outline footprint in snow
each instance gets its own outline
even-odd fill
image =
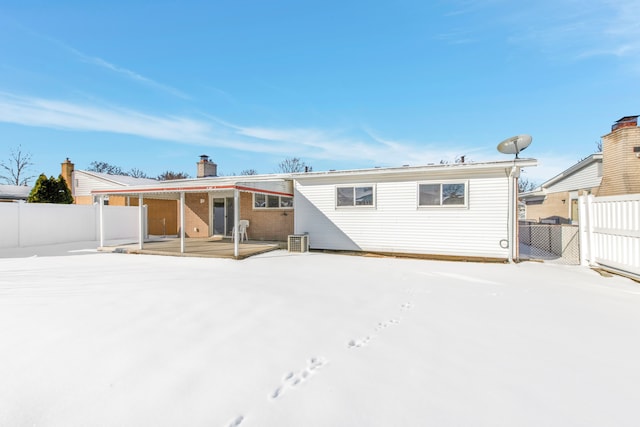
[[[322,358],[314,357],[309,359],[306,367],[297,373],[291,371],[284,375],[281,385],[276,388],[270,395],[270,399],[276,399],[283,395],[287,390],[296,387],[311,377],[314,372],[326,363]]]
[[[348,348],[357,348],[362,347],[368,344],[368,343],[371,339],[371,336],[367,336],[363,339],[359,340],[351,340],[347,343]]]
[[[405,311],[410,310],[413,308],[413,304],[410,302],[408,302],[401,305],[401,310]]]
[[[245,418],[241,415],[240,415],[231,422],[228,426],[229,427],[236,427],[240,425],[244,419]]]

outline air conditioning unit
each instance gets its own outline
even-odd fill
[[[288,235],[288,252],[297,252],[299,253],[308,252],[309,248],[309,238],[308,234],[303,234],[299,235]]]

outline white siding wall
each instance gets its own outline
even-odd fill
[[[74,179],[73,196],[90,196],[92,190],[99,190],[112,189],[121,185],[85,174],[80,171],[74,171],[73,178]]]
[[[602,162],[594,162],[566,177],[562,179],[555,184],[548,187],[547,192],[552,193],[594,188],[599,186],[602,179],[601,172]]]
[[[419,180],[371,183],[363,180],[360,184],[376,184],[376,208],[335,209],[335,182],[304,180],[295,182],[295,233],[309,233],[311,248],[318,249],[352,250],[508,258],[508,250],[500,247],[500,241],[508,237],[507,223],[508,205],[508,181],[506,177],[495,176],[485,178],[469,179],[468,184],[468,208],[417,208],[417,189]]]

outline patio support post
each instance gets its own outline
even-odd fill
[[[104,197],[102,194],[99,198],[99,237],[100,247],[104,247]]]
[[[180,192],[180,253],[185,253],[185,192]]]
[[[139,245],[139,249],[142,250],[143,249],[144,241],[144,217],[143,198],[142,194],[139,194],[138,200],[139,214],[139,222],[138,226],[139,228],[138,233]]]
[[[239,212],[240,208],[239,203],[239,191],[236,187],[234,190],[234,225],[233,229],[234,251],[234,256],[236,259],[239,255]]]

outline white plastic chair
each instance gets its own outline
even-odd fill
[[[248,240],[247,229],[249,226],[249,220],[239,220],[238,225],[238,234],[241,242],[245,240]],[[235,239],[235,227],[232,231],[232,238]]]

